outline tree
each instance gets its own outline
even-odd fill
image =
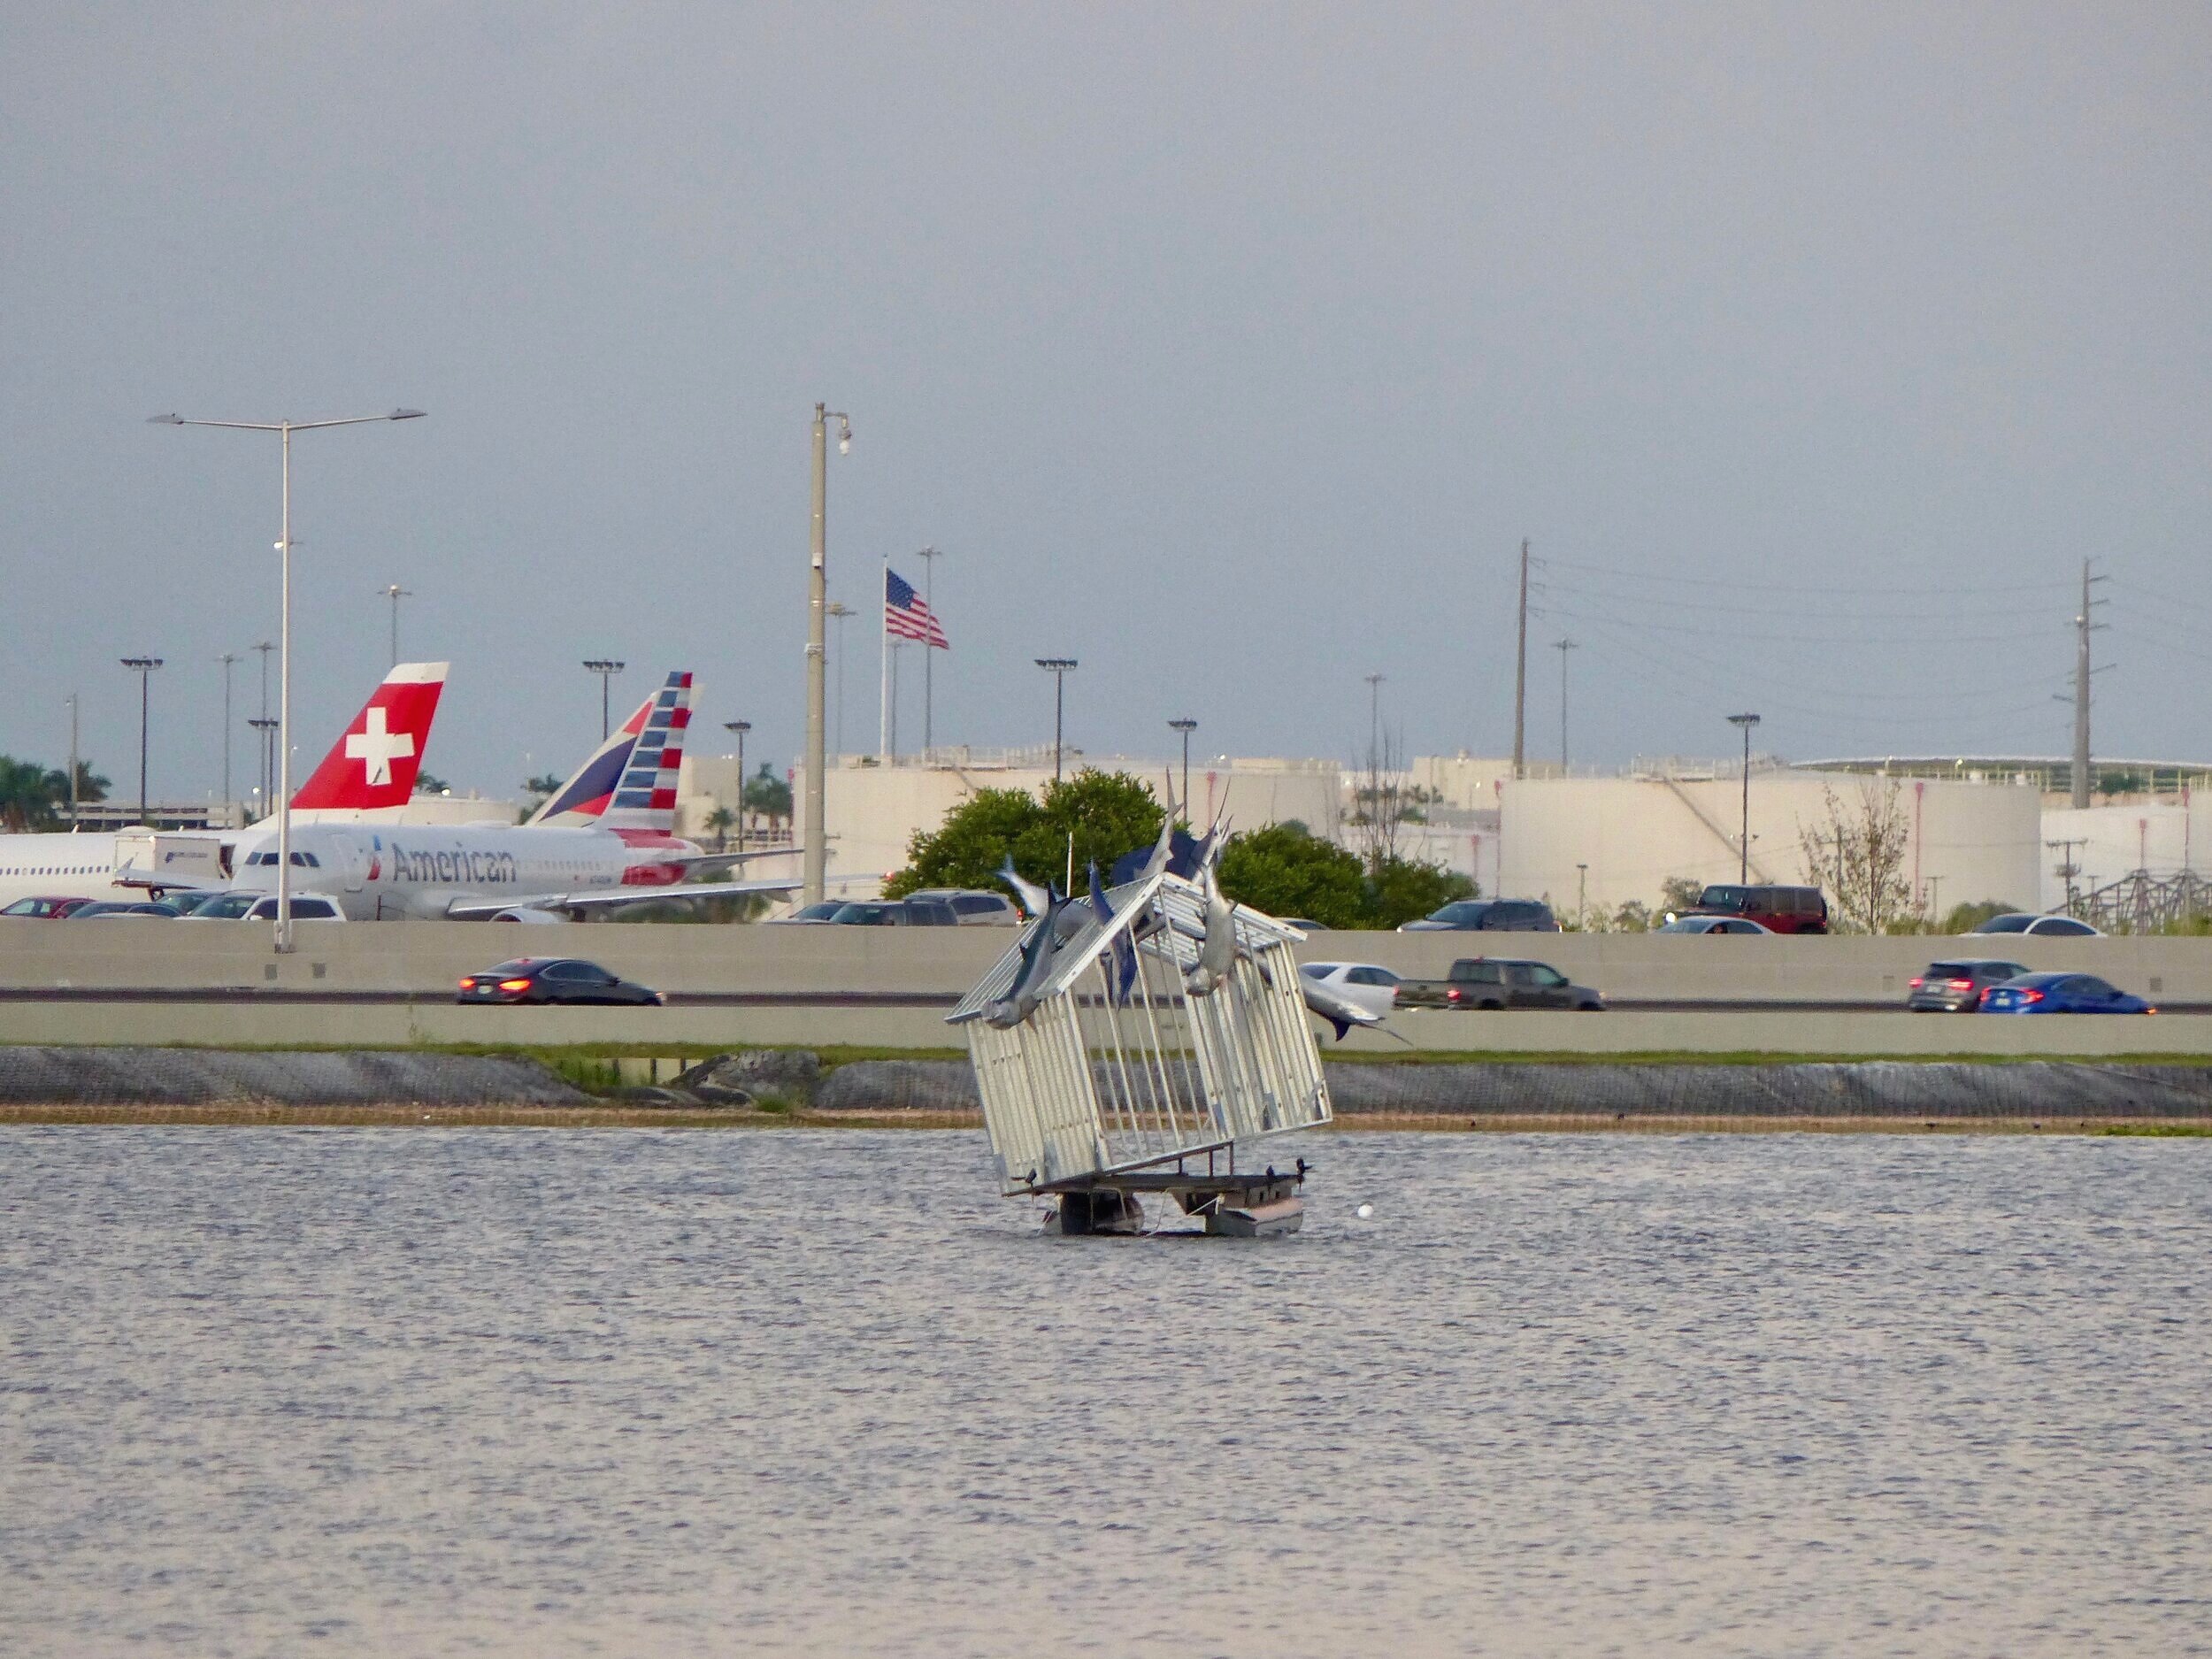
[[[735,827],[738,821],[736,814],[726,805],[718,805],[705,819],[705,827],[714,834],[718,852],[726,846],[729,831]]]
[[[449,793],[449,787],[446,782],[426,771],[419,772],[412,792],[418,795],[428,795]]]
[[[531,798],[526,804],[526,817],[533,814],[560,789],[565,780],[556,774],[547,773],[526,779],[522,786]]]
[[[1280,824],[1232,837],[1223,850],[1217,870],[1224,895],[1272,916],[1307,918],[1333,929],[1363,928],[1373,925],[1363,863],[1355,853],[1310,835],[1302,826]]]
[[[93,772],[89,762],[81,759],[77,763],[78,775],[76,798],[81,804],[97,803],[106,800],[111,782],[106,777]],[[48,773],[49,786],[57,809],[65,808],[71,797],[69,777],[66,769],[55,769]]]
[[[2021,908],[2008,902],[1986,900],[1978,902],[1963,902],[1953,908],[1941,922],[1939,932],[1948,934],[1962,934],[1999,915],[2015,913]]]
[[[1031,881],[1062,886],[1067,881],[1070,836],[1078,884],[1087,864],[1095,859],[1103,870],[1124,853],[1156,841],[1164,812],[1148,785],[1126,773],[1104,773],[1087,767],[1073,777],[1048,786],[1041,801],[1022,790],[981,789],[951,812],[935,832],[917,832],[909,843],[909,864],[886,884],[886,896],[897,897],[920,888],[940,887],[997,887],[998,869],[1010,854],[1019,872]]]
[[[764,762],[756,776],[744,781],[741,795],[741,805],[744,810],[779,824],[790,820],[793,811],[793,796],[789,782],[774,774],[772,763]]]
[[[1677,876],[1666,879],[1662,884],[1659,909],[1662,913],[1681,913],[1694,909],[1701,896],[1705,883],[1694,878]]]
[[[1368,878],[1368,926],[1388,929],[1429,914],[1448,902],[1479,895],[1478,885],[1468,877],[1426,862],[1409,859],[1391,854],[1376,862]]]
[[[57,779],[62,780],[65,800],[65,775],[51,772],[36,763],[0,755],[0,820],[10,831],[19,832],[49,828],[53,821],[54,794],[52,785]]]
[[[1870,780],[1861,787],[1857,803],[1847,806],[1831,787],[1824,787],[1823,815],[1814,825],[1799,826],[1806,879],[1827,889],[1832,912],[1852,931],[1879,933],[1906,912],[1911,898],[1905,866],[1910,826],[1895,782],[1879,786]]]

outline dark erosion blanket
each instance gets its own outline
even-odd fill
[[[583,1105],[591,1100],[536,1061],[520,1058],[379,1051],[329,1052],[252,1052],[119,1047],[0,1047],[0,1104],[201,1104],[234,1102],[302,1105],[410,1103],[450,1105]]]

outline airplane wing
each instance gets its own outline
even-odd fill
[[[686,883],[664,887],[599,889],[578,893],[545,894],[501,901],[481,901],[454,903],[445,913],[446,919],[488,920],[506,912],[520,910],[566,910],[586,915],[669,899],[685,900],[789,893],[803,886],[800,878],[747,881]]]

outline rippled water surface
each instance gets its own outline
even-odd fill
[[[2009,1138],[1348,1135],[1316,1138],[1309,1231],[1288,1242],[1047,1240],[1026,1209],[993,1198],[976,1134],[126,1129],[0,1130],[0,1651],[11,1655],[900,1653],[2056,1655],[2212,1652],[2212,1347],[2204,1321],[2212,1142]]]

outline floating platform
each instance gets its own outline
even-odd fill
[[[1200,1217],[1208,1235],[1248,1238],[1286,1236],[1300,1230],[1304,1212],[1301,1189],[1310,1165],[1302,1158],[1292,1171],[1279,1171],[1271,1167],[1259,1172],[1191,1172],[1180,1169],[1125,1172],[1102,1177],[1085,1177],[1039,1190],[1059,1201],[1047,1230],[1064,1235],[1133,1236],[1146,1231],[1141,1195],[1150,1194],[1171,1200],[1182,1215]]]

